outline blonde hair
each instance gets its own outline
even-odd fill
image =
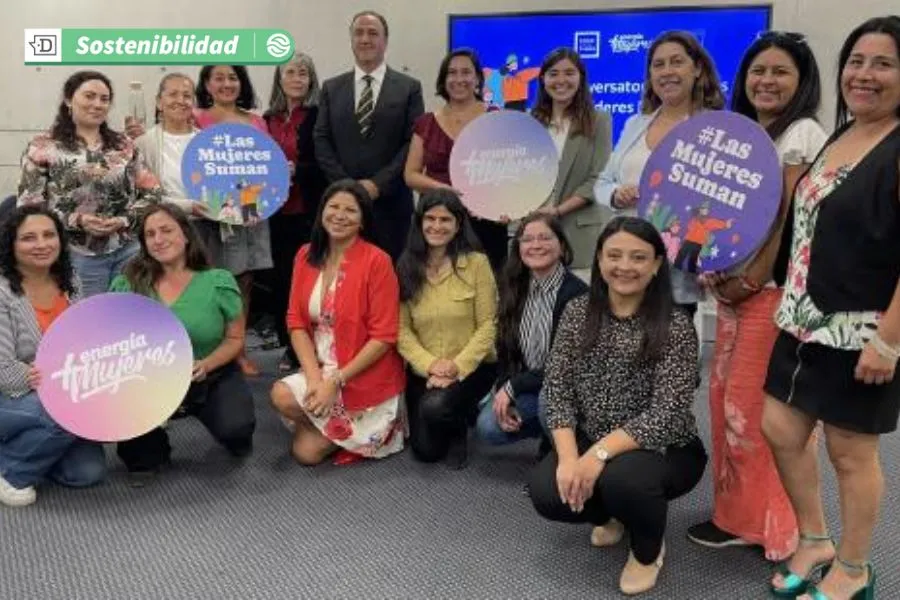
[[[166,85],[170,81],[174,79],[183,79],[190,83],[191,90],[194,91],[194,83],[191,77],[179,72],[173,72],[167,74],[160,80],[156,96],[158,102],[161,98]],[[156,107],[154,120],[156,124],[160,122],[161,114],[161,110]]]

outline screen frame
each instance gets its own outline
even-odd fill
[[[605,7],[591,10],[579,9],[569,9],[546,11],[521,11],[474,13],[447,13],[447,40],[446,44],[448,53],[455,50],[452,43],[452,33],[455,20],[463,19],[496,18],[572,16],[587,16],[608,13],[624,14],[633,13],[658,13],[691,11],[714,12],[729,10],[766,9],[766,30],[771,30],[774,8],[774,3],[747,3],[749,4],[719,5],[652,6],[639,8],[635,7],[619,9]]]

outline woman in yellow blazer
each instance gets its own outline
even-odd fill
[[[489,392],[496,376],[495,336],[496,332],[497,287],[488,258],[482,253],[470,223],[467,211],[453,191],[439,188],[425,192],[420,198],[406,247],[398,262],[397,269],[401,293],[401,317],[398,350],[408,364],[406,396],[410,420],[410,444],[417,459],[426,462],[436,462],[446,458],[452,468],[463,468],[467,460],[467,424],[475,417],[479,400]]]

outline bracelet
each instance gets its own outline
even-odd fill
[[[875,351],[884,358],[894,361],[900,360],[900,346],[890,346],[876,331],[870,341]]]
[[[756,281],[751,279],[744,274],[741,274],[738,278],[741,285],[745,290],[757,293],[763,289],[763,285]]]
[[[329,379],[335,383],[338,388],[343,388],[346,382],[340,370],[337,370],[329,376]]]

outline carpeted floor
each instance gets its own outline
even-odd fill
[[[38,503],[28,509],[0,509],[0,599],[41,600],[419,598],[599,599],[621,597],[616,583],[627,553],[626,545],[600,551],[589,546],[589,527],[554,524],[539,518],[522,492],[522,482],[535,450],[532,443],[499,450],[475,448],[469,469],[459,472],[413,462],[407,452],[393,458],[346,467],[303,468],[293,463],[287,452],[289,435],[270,410],[265,399],[270,378],[255,383],[258,423],[255,453],[243,462],[229,458],[194,420],[180,420],[170,427],[175,452],[173,468],[147,489],[128,488],[120,462],[114,462],[110,480],[90,490],[40,489]],[[754,549],[707,550],[688,543],[685,528],[707,517],[710,497],[708,473],[700,488],[671,506],[667,560],[657,588],[644,599],[765,599],[770,566]],[[900,598],[900,578],[893,553],[900,528],[895,518],[900,502],[892,466],[900,457],[900,443],[895,435],[883,439],[883,459],[888,487],[875,543],[879,598]],[[827,483],[828,515],[837,533],[837,494],[830,474]],[[707,421],[705,394],[695,404],[703,428]],[[275,352],[261,355],[269,373],[274,372]]]

